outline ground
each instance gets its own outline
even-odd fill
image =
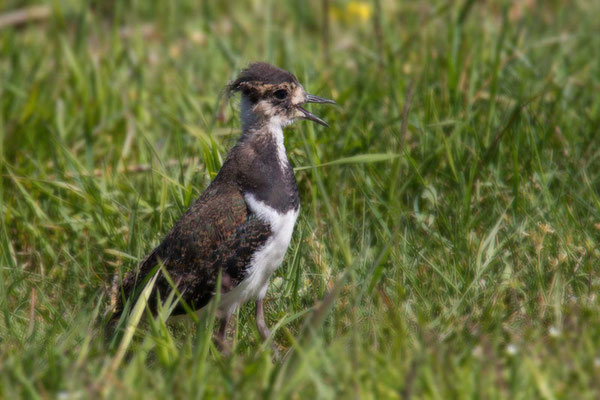
[[[245,398],[379,398],[592,399],[600,397],[600,96],[600,5],[598,1],[342,1],[277,2],[264,0],[238,2],[162,1],[48,1],[16,22],[3,17],[38,3],[9,0],[0,9],[0,398],[170,397]],[[161,318],[130,319],[133,336],[119,344],[105,342],[102,317],[108,305],[108,286],[114,274],[133,270],[213,178],[239,133],[238,98],[225,99],[223,88],[249,61],[268,61],[295,73],[309,92],[337,100],[340,108],[312,107],[332,128],[301,121],[286,130],[286,145],[299,182],[302,207],[289,252],[273,280],[266,301],[266,317],[274,333],[271,342],[261,343],[250,304],[239,311],[233,354],[226,358],[212,345],[213,319],[208,311],[195,320],[165,326]]]

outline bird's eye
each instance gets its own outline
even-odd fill
[[[287,91],[283,89],[281,89],[274,92],[275,99],[276,98],[280,100],[281,100],[285,99],[288,95]]]

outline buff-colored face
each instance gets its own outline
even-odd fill
[[[256,62],[251,64],[240,73],[239,77],[228,86],[230,92],[242,92],[242,119],[248,121],[260,121],[278,125],[282,127],[290,124],[296,119],[307,119],[328,127],[327,123],[301,106],[306,103],[324,103],[337,104],[333,101],[306,93],[294,75],[284,70],[263,62]]]
[[[248,91],[252,93],[252,111],[254,115],[260,118],[278,122],[283,126],[289,125],[294,119],[303,117],[304,114],[300,111],[298,107],[306,102],[307,95],[301,85],[291,82],[286,82],[279,84],[263,84],[259,85],[252,82],[248,82],[243,84]]]
[[[284,126],[291,124],[296,119],[306,119],[314,121],[323,125],[328,126],[325,122],[302,107],[303,104],[311,102],[318,103],[328,103],[335,104],[334,101],[307,94],[303,87],[299,84],[294,82],[285,82],[278,84],[257,84],[254,82],[245,82],[239,85],[245,89],[245,93],[251,93],[250,98],[253,116]]]

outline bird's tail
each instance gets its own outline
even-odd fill
[[[158,261],[157,249],[154,249],[140,264],[138,271],[132,271],[121,279],[119,273],[116,272],[113,276],[110,288],[109,297],[109,306],[105,315],[105,320],[108,319],[105,329],[105,335],[107,339],[113,337],[122,315],[125,310],[125,303],[128,298],[135,294],[136,286],[138,279],[144,277],[148,271],[152,269]]]
[[[105,342],[111,343],[116,331],[123,309],[123,303],[121,293],[121,280],[118,273],[115,271],[110,288],[109,297],[109,305],[105,315],[105,321],[107,320],[104,330]]]
[[[110,300],[109,307],[109,311],[113,311],[116,309],[117,303],[120,299],[119,300],[120,283],[119,274],[115,272],[113,276],[112,283],[110,290],[110,294],[109,298]]]

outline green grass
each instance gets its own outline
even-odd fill
[[[364,18],[344,1],[330,1],[328,35],[324,35],[323,2],[276,2],[140,1],[90,2],[49,1],[50,17],[0,29],[0,398],[176,397],[181,398],[377,398],[594,399],[600,397],[600,96],[600,4],[596,1],[548,1],[366,2]],[[295,72],[310,92],[337,100],[341,107],[312,109],[332,125],[329,130],[303,121],[286,130],[286,145],[299,182],[302,208],[290,249],[267,294],[266,317],[275,330],[273,345],[261,343],[250,304],[239,312],[233,356],[223,357],[211,343],[210,312],[194,323],[177,323],[167,328],[162,321],[145,318],[122,353],[104,343],[101,318],[108,304],[106,290],[113,274],[131,271],[210,182],[239,134],[236,99],[223,102],[222,87],[252,60],[268,61]],[[25,6],[12,0],[0,4],[0,14]]]

